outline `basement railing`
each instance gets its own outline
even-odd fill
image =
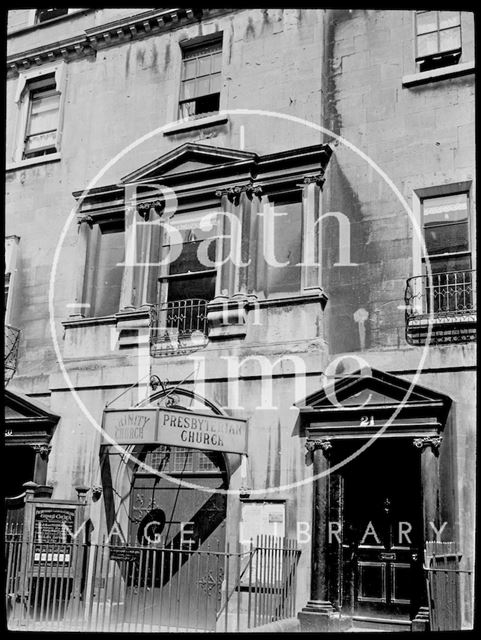
[[[406,339],[409,344],[416,345],[425,344],[429,327],[431,327],[430,344],[442,344],[468,342],[476,340],[476,279],[474,270],[464,270],[412,277],[408,279],[405,292],[406,326]]]

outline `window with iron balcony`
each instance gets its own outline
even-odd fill
[[[408,279],[406,291],[406,337],[410,344],[424,344],[428,336],[428,328],[431,329],[430,344],[439,344],[473,341],[476,337],[476,322],[475,273],[472,267],[471,241],[469,207],[469,194],[465,192],[426,197],[421,200],[421,210],[426,253],[422,259],[423,274]]]

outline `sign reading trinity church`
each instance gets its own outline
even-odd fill
[[[103,431],[119,445],[146,444],[161,444],[205,450],[244,454],[247,454],[247,428],[245,420],[211,414],[160,408],[151,408],[147,409],[108,409],[104,411],[103,422]],[[111,444],[110,440],[104,437],[103,444]]]

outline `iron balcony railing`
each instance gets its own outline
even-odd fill
[[[178,351],[184,349],[196,348],[207,343],[207,306],[209,301],[202,299],[186,299],[165,303],[156,309],[156,320],[152,328],[151,339],[154,354],[162,354],[168,351]]]
[[[406,326],[406,339],[409,344],[421,344],[425,342],[429,325],[431,328],[431,343],[468,342],[476,339],[475,327],[476,323],[476,283],[474,270],[463,270],[412,277],[408,279],[405,292]]]
[[[5,334],[4,357],[4,381],[5,387],[14,375],[17,367],[18,350],[20,335],[20,330],[9,325],[5,325]]]

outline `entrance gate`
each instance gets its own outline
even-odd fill
[[[194,622],[206,630],[215,630],[216,616],[219,607],[224,568],[212,558],[212,553],[222,553],[225,548],[226,495],[215,490],[227,488],[226,472],[221,454],[161,445],[146,449],[139,457],[147,465],[168,475],[171,479],[147,473],[139,466],[135,472],[130,500],[129,544],[160,546],[164,551],[147,550],[127,578],[128,590],[127,599],[132,601],[127,617],[139,617],[139,609],[145,609],[145,615],[161,626],[179,626],[192,629]],[[175,479],[203,487],[197,489],[175,483]],[[142,587],[149,584],[150,598],[142,598]],[[162,602],[168,602],[170,606],[162,606]]]

